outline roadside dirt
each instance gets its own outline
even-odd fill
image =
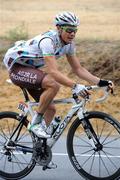
[[[120,54],[119,56],[120,49],[119,42],[114,43],[102,42],[97,43],[93,42],[79,42],[77,45],[77,54],[80,58],[81,64],[94,74],[102,78],[114,80],[113,81],[115,84],[115,96],[110,96],[106,102],[99,104],[95,103],[94,99],[95,99],[101,96],[102,94],[101,92],[92,95],[93,99],[89,104],[88,102],[87,108],[90,110],[94,110],[103,111],[107,113],[109,113],[120,121]],[[18,87],[13,85],[8,84],[5,79],[9,79],[7,71],[2,63],[2,60],[7,48],[10,47],[10,42],[6,41],[0,40],[0,62],[1,60],[0,73],[1,77],[0,84],[0,111],[6,111],[4,110],[14,111],[18,111],[17,106],[19,101],[23,100],[23,96],[22,93]],[[59,63],[59,66],[60,70],[72,79],[73,79],[77,82],[86,84],[86,82],[84,82],[75,77],[65,59],[61,59],[58,63]],[[70,88],[62,87],[61,88],[59,94],[58,92],[57,98],[62,98],[69,97],[71,96],[71,92]],[[57,106],[57,114],[62,115],[60,114],[65,115],[70,106],[66,106],[66,108],[63,104],[62,106]]]

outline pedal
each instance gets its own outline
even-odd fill
[[[47,169],[56,169],[57,167],[57,165],[55,163],[51,162],[47,165],[42,167],[44,168],[41,168],[45,171]]]

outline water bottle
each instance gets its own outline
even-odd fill
[[[60,116],[56,116],[52,121],[48,127],[46,131],[48,134],[53,135],[56,130],[57,129],[59,125],[61,120]]]

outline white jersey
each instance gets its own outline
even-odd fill
[[[44,57],[47,56],[55,56],[57,60],[60,56],[67,55],[73,55],[75,52],[75,47],[73,42],[69,44],[65,45],[64,46],[60,39],[57,31],[53,30],[51,30],[41,35],[39,35],[27,41],[20,41],[16,42],[14,46],[8,50],[3,60],[5,65],[9,70],[15,62],[26,66],[30,66],[41,67],[45,65]]]

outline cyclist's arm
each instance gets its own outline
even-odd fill
[[[59,71],[58,68],[55,55],[53,54],[55,54],[54,49],[54,43],[50,38],[47,38],[43,39],[40,43],[40,48],[42,52],[46,66],[46,70],[48,74],[52,76],[55,80],[56,81],[59,83],[69,87],[73,87],[75,83],[76,82],[74,82],[69,78]]]
[[[55,56],[45,56],[44,58],[46,66],[48,67],[46,67],[47,69],[47,73],[51,75],[55,80],[56,81],[61,84],[72,88],[74,86],[75,82],[66,76],[58,70],[58,68]]]
[[[79,59],[75,56],[77,55],[70,55],[72,56],[67,55],[67,59],[72,68],[73,71],[78,77],[91,83],[91,82],[95,84],[98,84],[100,80],[101,79],[97,77],[90,73],[88,70],[81,66]]]

